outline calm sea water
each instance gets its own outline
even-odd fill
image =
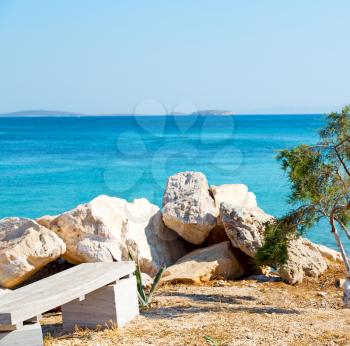
[[[210,184],[215,185],[226,183],[244,183],[256,194],[259,205],[267,212],[279,217],[288,210],[287,198],[289,191],[288,181],[275,159],[278,150],[302,143],[316,143],[318,130],[323,124],[325,118],[321,115],[269,115],[263,116],[160,117],[156,116],[138,117],[44,117],[0,118],[0,217],[14,216],[37,217],[46,214],[57,214],[70,209],[101,194],[116,196],[131,200],[137,197],[145,197],[160,207],[167,176],[181,171],[190,170],[200,171],[206,174]],[[318,231],[326,225],[320,225],[308,235],[311,239],[330,246],[334,246],[333,238],[327,233]]]

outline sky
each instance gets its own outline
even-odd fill
[[[226,109],[238,113],[319,113],[337,109],[350,101],[350,28],[349,23],[350,1],[346,0],[248,0],[175,0],[127,0],[0,0],[0,113],[31,109],[59,110],[94,114],[125,113],[156,114],[176,112],[189,112],[201,109]]]

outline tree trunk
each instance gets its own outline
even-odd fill
[[[350,280],[348,277],[345,281],[343,289],[343,300],[345,307],[350,308]]]
[[[332,232],[335,238],[336,242],[341,254],[345,268],[346,268],[347,276],[343,289],[343,300],[345,307],[350,308],[350,267],[348,259],[343,245],[340,239],[334,220],[334,219],[331,215],[330,219],[330,223],[332,228]]]

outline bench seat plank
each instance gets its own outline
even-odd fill
[[[102,262],[96,263],[86,263],[78,265],[69,269],[13,291],[1,296],[0,301],[0,324],[14,324],[25,321],[35,316],[67,303],[116,281],[134,272],[135,268],[135,263],[130,261],[107,263]]]

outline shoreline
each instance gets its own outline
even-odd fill
[[[295,117],[304,116],[320,116],[322,117],[326,115],[326,113],[271,113],[273,114],[265,113],[250,114],[240,113],[235,114],[231,114],[227,115],[223,114],[192,114],[188,115],[174,114],[155,115],[147,114],[143,115],[137,114],[138,115],[128,114],[112,114],[90,115],[85,114],[83,115],[77,115],[73,114],[69,115],[38,115],[34,114],[26,115],[21,115],[1,114],[0,118],[108,118],[139,117],[148,117],[152,118],[157,117],[199,117],[197,116],[204,117],[255,117],[253,116],[262,117],[273,117],[278,116],[282,117],[287,116],[297,116]]]

